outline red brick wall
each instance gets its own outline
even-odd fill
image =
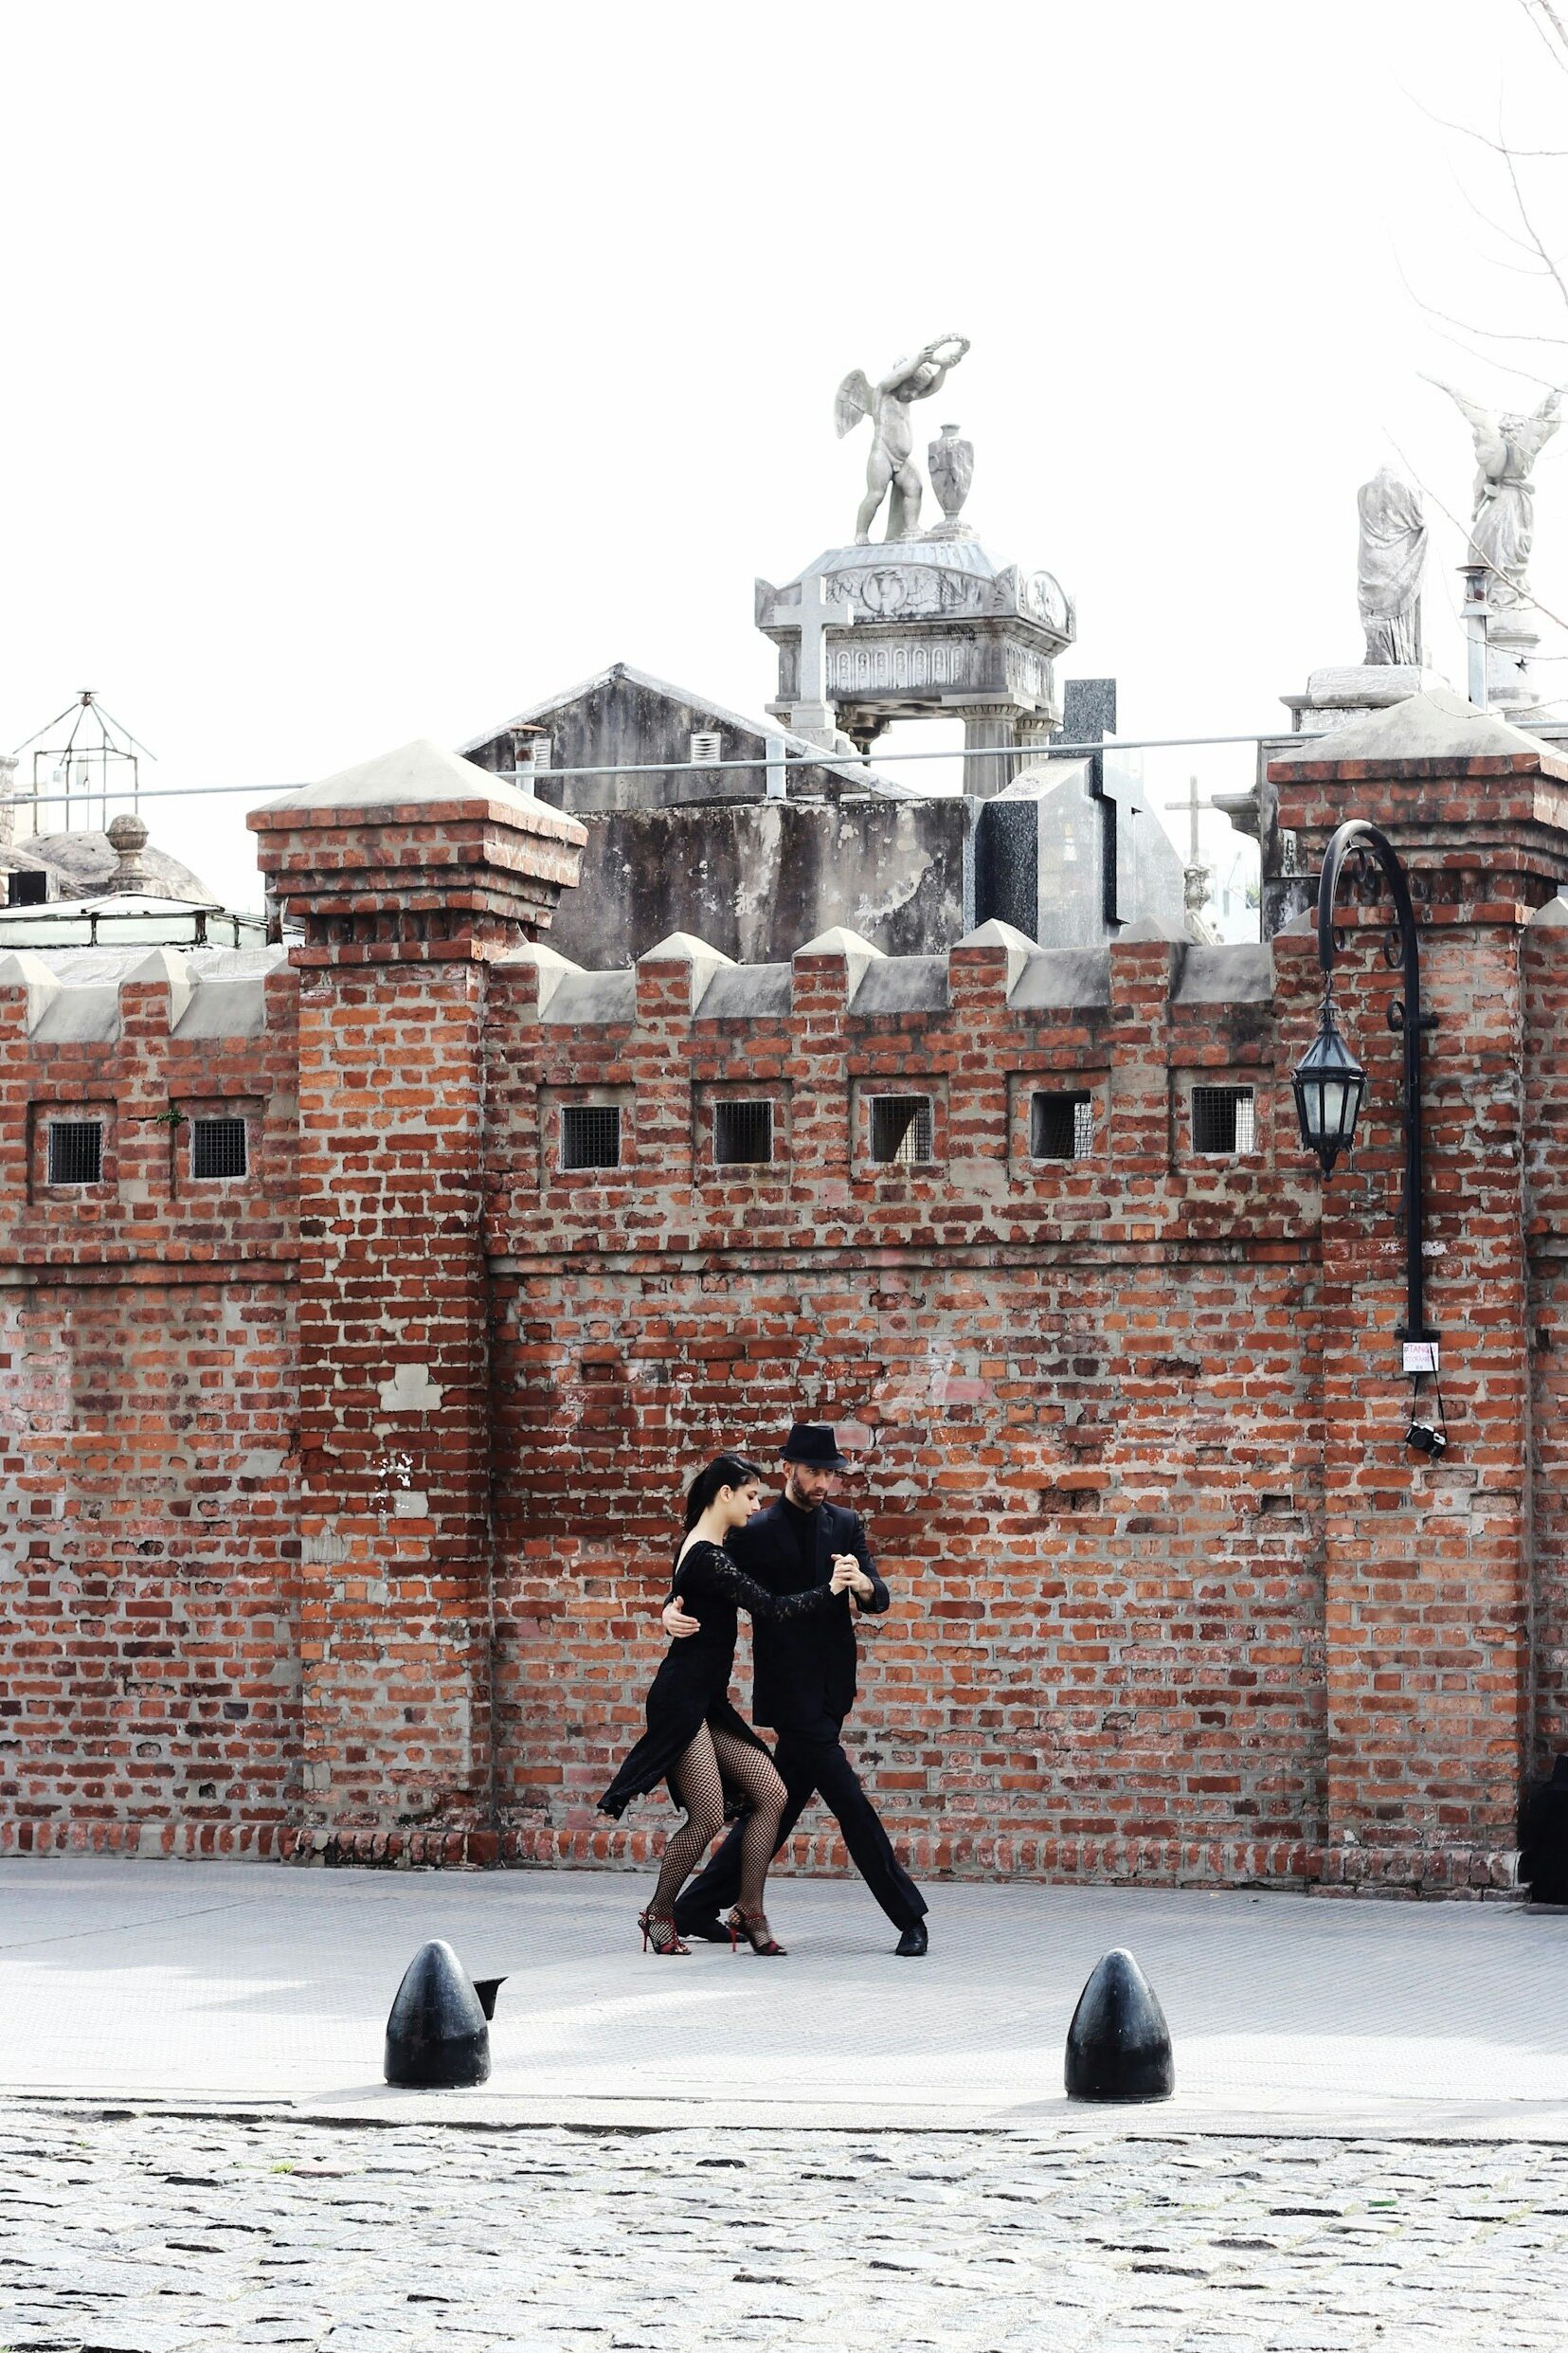
[[[0,1852],[72,1841],[163,1852],[273,1852],[298,1793],[297,1509],[290,1456],[297,1418],[292,1293],[297,1128],[294,977],[286,972],[267,982],[268,1027],[260,1038],[171,1038],[167,982],[134,982],[120,987],[118,1039],[45,1045],[28,1040],[25,989],[0,987]],[[160,1116],[183,1106],[246,1116],[251,1169],[243,1183],[189,1184],[189,1137]],[[102,1113],[107,1129],[103,1185],[63,1192],[47,1186],[44,1131],[50,1110]]]
[[[1276,941],[1271,996],[1215,997],[1216,963],[1150,940],[1112,948],[1107,1003],[1010,1003],[1018,963],[1003,943],[953,951],[946,1004],[915,986],[884,1013],[851,1004],[859,968],[838,953],[797,958],[787,1011],[720,1019],[700,1004],[712,968],[679,957],[638,968],[635,1020],[541,1020],[556,973],[534,951],[496,956],[496,908],[464,936],[381,906],[368,933],[338,908],[270,988],[267,1030],[256,1040],[171,1039],[165,984],[127,987],[117,1041],[47,1047],[27,1037],[25,990],[0,985],[0,1837],[401,1857],[644,1860],[669,1817],[652,1801],[611,1827],[592,1802],[640,1723],[684,1479],[720,1443],[771,1452],[796,1413],[839,1422],[894,1608],[868,1628],[854,1742],[876,1797],[919,1869],[1436,1888],[1505,1884],[1521,1775],[1563,1740],[1568,1608],[1558,1521],[1568,1190],[1563,931],[1532,921],[1559,830],[1522,785],[1473,788],[1481,864],[1454,834],[1468,782],[1450,778],[1438,828],[1426,779],[1298,777],[1281,804],[1311,849],[1356,797],[1394,825],[1420,880],[1427,987],[1440,1020],[1429,1061],[1431,1314],[1442,1332],[1451,1454],[1432,1467],[1403,1448],[1397,1080],[1377,909],[1347,910],[1340,1018],[1372,1077],[1362,1142],[1326,1191],[1298,1149],[1288,1089],[1320,986],[1309,938]],[[257,1175],[222,1198],[181,1185],[168,1107],[253,1106]],[[47,1105],[108,1107],[104,1186],[62,1201],[40,1181],[39,1116]],[[922,1167],[871,1164],[868,1104],[879,1087],[930,1095],[936,1158]],[[1190,1087],[1227,1080],[1256,1089],[1255,1150],[1235,1161],[1193,1152]],[[1026,1111],[1034,1085],[1086,1091],[1097,1124],[1089,1160],[1033,1163]],[[618,1171],[562,1173],[555,1146],[563,1102],[620,1102],[627,1159]],[[775,1101],[779,1158],[770,1168],[713,1165],[713,1103],[759,1094]],[[819,1822],[797,1852],[836,1859]]]

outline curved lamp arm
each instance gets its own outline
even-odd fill
[[[1438,1337],[1426,1324],[1424,1303],[1424,1172],[1421,1108],[1423,1031],[1435,1025],[1435,1017],[1422,1012],[1418,935],[1407,878],[1394,847],[1382,831],[1364,820],[1350,820],[1337,828],[1325,850],[1319,886],[1317,914],[1319,963],[1325,977],[1325,998],[1338,953],[1334,910],[1343,865],[1354,855],[1371,856],[1387,881],[1394,905],[1399,938],[1398,968],[1404,983],[1403,995],[1389,1007],[1390,1027],[1404,1040],[1403,1131],[1405,1152],[1404,1205],[1407,1306],[1402,1340],[1420,1341]]]

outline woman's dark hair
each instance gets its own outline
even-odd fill
[[[709,1463],[694,1479],[688,1491],[684,1526],[685,1532],[689,1532],[721,1490],[760,1482],[763,1475],[758,1466],[734,1452],[725,1452]]]

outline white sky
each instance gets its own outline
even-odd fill
[[[1029,0],[1027,5],[596,6],[579,9],[346,0],[244,9],[171,0],[14,4],[0,12],[0,307],[6,352],[0,464],[0,745],[16,745],[86,684],[157,753],[156,786],[278,785],[322,775],[423,733],[453,743],[619,658],[753,712],[772,690],[773,651],[751,626],[753,574],[782,580],[851,532],[867,438],[833,439],[835,384],[950,329],[974,346],[921,425],[957,418],[978,447],[969,517],[1000,555],[1053,570],[1077,600],[1081,637],[1062,672],[1119,678],[1123,735],[1272,729],[1311,667],[1359,661],[1354,490],[1383,461],[1429,488],[1428,644],[1457,676],[1452,575],[1471,472],[1468,431],[1422,369],[1504,405],[1537,397],[1483,346],[1456,350],[1405,288],[1469,320],[1567,332],[1468,206],[1496,197],[1485,158],[1421,111],[1451,116],[1524,137],[1568,114],[1568,93],[1513,1]],[[258,898],[243,797],[147,805],[154,838],[243,904]],[[1568,433],[1540,462],[1535,588],[1568,612]],[[1169,780],[1234,787],[1249,757],[1176,754]]]

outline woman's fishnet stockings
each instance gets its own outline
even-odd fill
[[[672,1917],[679,1890],[724,1826],[726,1789],[737,1794],[748,1811],[742,1837],[739,1903],[744,1910],[760,1913],[765,1908],[765,1881],[777,1843],[786,1795],[784,1783],[766,1752],[705,1723],[676,1765],[671,1779],[686,1812],[686,1820],[667,1839],[651,1911],[665,1919]]]

